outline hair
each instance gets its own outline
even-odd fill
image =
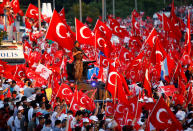
[[[81,131],[81,127],[80,126],[76,126],[75,129],[75,131]]]
[[[78,110],[75,115],[75,116],[79,116],[83,114],[82,111]]]
[[[12,94],[17,94],[17,91],[13,91]]]
[[[53,122],[49,119],[48,119],[45,121],[45,125],[49,125]]]
[[[30,81],[28,81],[28,86],[31,86],[32,84],[32,82]]]
[[[122,128],[123,131],[132,131],[133,130],[133,126],[129,125],[124,125]]]
[[[20,102],[16,102],[16,107],[20,107],[18,106],[22,103]]]
[[[14,112],[13,110],[10,110],[9,113],[10,116],[13,116]]]
[[[74,43],[75,46],[76,43],[80,43],[76,40]]]
[[[105,123],[105,120],[102,120],[99,125],[99,128],[102,128]]]
[[[60,120],[56,120],[55,122],[55,126],[59,125],[60,123],[61,125],[61,121]]]
[[[39,121],[43,120],[45,118],[43,117],[39,117]]]
[[[28,99],[27,98],[26,96],[22,96],[21,100],[22,102]]]
[[[12,84],[16,84],[16,81],[14,80],[12,80]]]
[[[51,107],[51,105],[49,104],[46,105],[46,110],[49,110]]]
[[[36,113],[33,113],[32,118],[36,117]]]
[[[73,114],[73,112],[74,111],[70,110],[66,113],[68,114],[71,113],[69,114]]]

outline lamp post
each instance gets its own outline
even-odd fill
[[[137,0],[135,0],[135,8],[137,12]]]
[[[115,0],[113,0],[113,18],[115,18]]]
[[[104,23],[104,16],[105,18],[104,9],[104,4],[105,0],[102,0],[102,20]]]
[[[79,0],[79,10],[80,16],[79,17],[81,18],[79,18],[82,23],[82,0]]]
[[[53,0],[53,9],[55,9],[55,0]]]
[[[41,30],[41,4],[40,0],[38,0],[38,9],[39,21],[39,33]]]

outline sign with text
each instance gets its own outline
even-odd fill
[[[0,50],[0,59],[23,59],[24,57],[23,51],[21,50]]]

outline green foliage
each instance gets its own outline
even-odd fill
[[[82,3],[82,18],[84,23],[86,21],[86,17],[88,16],[92,18],[93,20],[93,24],[97,19],[97,18],[100,14],[100,12],[98,8],[96,8],[94,4],[88,4]],[[66,15],[67,22],[71,22],[74,23],[74,19],[75,17],[79,19],[79,5],[78,3],[76,4],[72,4],[74,5],[70,8],[70,12],[67,14]]]
[[[0,46],[1,44],[1,43],[3,39],[3,38],[7,37],[7,32],[2,30],[0,30]]]
[[[72,24],[74,23],[74,19],[75,17],[79,18],[79,0],[55,0],[56,10],[59,11],[64,7],[66,14],[67,22]],[[145,12],[145,16],[149,16],[152,17],[153,13],[154,13],[166,7],[173,2],[171,1],[173,0],[165,0],[165,6],[164,4],[164,0],[137,0],[138,10],[139,11],[143,11]],[[83,0],[82,1],[83,21],[84,23],[87,16],[91,17],[93,20],[93,24],[95,23],[97,18],[102,15],[102,0]],[[115,0],[115,15],[122,18],[126,18],[127,16],[131,14],[132,11],[135,7],[135,0]],[[21,8],[25,11],[30,3],[31,3],[37,6],[37,0],[20,0]],[[189,5],[192,4],[193,1],[191,0],[185,0],[187,1],[181,0],[175,0],[175,6]],[[113,12],[112,5],[112,0],[106,0],[106,6],[107,16]],[[53,2],[53,0],[41,0],[41,3],[46,2],[54,3]],[[87,4],[84,3],[84,1],[86,1]]]

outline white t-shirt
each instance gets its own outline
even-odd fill
[[[20,121],[16,115],[14,122],[15,127],[16,131],[21,131],[20,122]]]
[[[55,121],[59,119],[55,116],[59,113],[56,112],[53,112],[52,117],[51,115],[52,127],[56,126],[55,125]]]
[[[28,121],[31,121],[32,119],[33,112],[33,108],[31,107],[28,112]]]
[[[12,116],[8,119],[7,124],[11,129],[11,131],[15,131],[15,127],[13,123],[14,121],[14,117]]]
[[[15,85],[13,90],[17,92],[17,94],[19,94],[20,88],[18,85]]]

